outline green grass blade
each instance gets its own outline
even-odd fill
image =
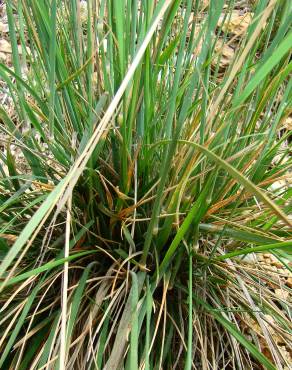
[[[280,62],[283,57],[291,50],[292,44],[292,32],[290,32],[284,39],[273,53],[267,60],[257,71],[244,90],[238,98],[234,100],[233,105],[235,107],[241,105],[250,95],[254,90],[260,83],[276,65],[276,64]],[[292,69],[292,63],[290,63],[290,72]]]
[[[15,284],[30,277],[37,275],[41,273],[55,268],[62,265],[66,262],[68,262],[90,254],[96,253],[99,251],[93,250],[91,251],[87,251],[81,252],[71,255],[67,258],[61,258],[57,260],[50,262],[47,263],[37,268],[28,271],[8,280],[8,282],[3,286],[0,285],[1,289],[5,286],[10,286]]]
[[[252,253],[260,253],[258,252],[264,253],[268,253],[273,250],[280,250],[284,249],[284,250],[288,249],[288,253],[290,251],[291,253],[292,249],[292,241],[289,241],[285,242],[280,242],[272,244],[268,244],[260,246],[246,248],[233,251],[217,257],[214,259],[220,261],[227,259],[228,258],[232,258],[238,256],[243,256]]]

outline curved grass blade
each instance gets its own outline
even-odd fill
[[[257,197],[265,204],[280,218],[288,225],[292,227],[292,223],[280,208],[266,195],[255,185],[243,175],[236,169],[227,162],[215,154],[207,148],[199,144],[192,142],[184,140],[178,140],[178,143],[187,144],[194,147],[207,156],[211,160],[224,169],[247,190],[254,194]],[[163,260],[160,265],[159,272],[159,277],[164,272],[168,265],[172,257],[189,227],[196,212],[197,212],[198,202],[196,202],[190,211],[182,224],[179,229],[176,235],[168,249],[166,254]],[[167,144],[172,143],[168,139],[159,143],[160,144]]]

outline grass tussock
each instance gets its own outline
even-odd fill
[[[172,0],[71,1],[45,0],[6,0],[12,65],[0,64],[0,76],[11,107],[0,107],[0,127],[3,144],[0,156],[0,303],[0,368],[7,369],[263,369],[288,369],[290,360],[291,329],[289,296],[291,292],[291,207],[289,129],[291,110],[291,3],[287,0],[230,1]]]

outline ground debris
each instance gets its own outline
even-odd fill
[[[235,9],[228,15],[222,14],[219,20],[218,25],[220,27],[222,27],[222,31],[226,33],[228,33],[239,36],[245,34],[248,28],[252,21],[253,15],[253,13],[247,12],[245,12],[241,10]]]

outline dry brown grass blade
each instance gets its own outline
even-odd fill
[[[0,238],[2,238],[8,241],[8,243],[13,244],[16,240],[17,238],[18,237],[12,234],[8,234],[0,233]]]

